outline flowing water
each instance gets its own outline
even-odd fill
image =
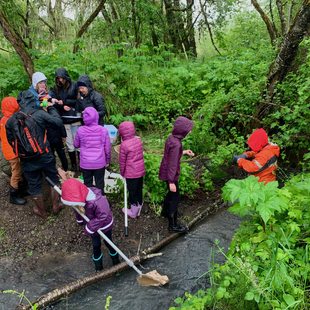
[[[149,260],[139,267],[144,273],[156,269],[161,275],[167,274],[171,282],[164,287],[140,287],[136,280],[137,274],[131,269],[109,279],[95,284],[81,290],[53,305],[48,309],[85,309],[100,310],[105,309],[106,299],[110,296],[110,310],[126,309],[143,310],[168,309],[175,298],[182,295],[186,291],[194,291],[208,284],[208,277],[200,277],[209,270],[212,262],[224,262],[224,257],[218,251],[214,243],[217,239],[221,247],[227,249],[235,230],[239,225],[240,219],[224,210],[208,218],[188,234],[179,238],[161,250],[163,255]],[[72,281],[83,276],[89,275],[92,271],[92,267],[89,263],[89,254],[84,252],[66,257],[56,255],[44,257],[35,265],[20,273],[13,272],[14,266],[8,261],[0,260],[0,289],[13,289],[20,292],[24,290],[27,297],[32,300],[58,286]],[[13,309],[18,303],[18,298],[11,295],[0,294],[0,310]]]

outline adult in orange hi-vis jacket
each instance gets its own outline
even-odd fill
[[[13,151],[12,146],[8,142],[6,134],[6,130],[5,126],[7,121],[15,112],[19,111],[19,106],[17,100],[13,97],[6,97],[2,100],[1,107],[1,111],[3,115],[0,122],[0,135],[2,152],[4,157],[10,164],[11,169],[10,190],[10,203],[18,205],[22,205],[26,203],[25,199],[21,197],[20,188],[20,184],[22,180],[22,171],[20,161],[17,155]]]
[[[268,136],[266,132],[263,128],[261,128],[254,131],[249,138],[247,143],[251,151],[247,151],[240,155],[234,157],[233,161],[238,164],[238,166],[250,174],[258,177],[260,182],[268,183],[276,180],[277,160],[280,154],[280,150],[279,146],[268,141]]]

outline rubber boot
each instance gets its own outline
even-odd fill
[[[10,186],[10,203],[18,205],[24,205],[27,201],[23,198],[20,197],[18,189],[16,189]]]
[[[76,152],[74,151],[72,152],[68,152],[71,163],[71,170],[75,172],[77,171],[77,167]]]
[[[94,256],[92,256],[92,260],[93,260],[95,266],[95,270],[98,271],[104,270],[103,269],[103,255],[101,252],[101,254],[98,258],[94,258]]]
[[[33,196],[33,199],[35,203],[35,207],[33,209],[34,214],[35,214],[44,219],[48,218],[47,217],[47,213],[45,208],[43,199],[43,195],[36,195],[38,196]]]
[[[24,179],[18,183],[18,192],[20,197],[22,197],[29,196],[28,187],[28,181],[27,183],[26,179]]]
[[[109,254],[111,258],[113,266],[114,265],[116,265],[120,263],[119,256],[120,255],[116,252],[113,254],[112,255],[110,251]]]
[[[139,207],[133,204],[132,204],[130,209],[127,209],[127,213],[130,218],[136,218],[138,215],[139,211]],[[123,213],[125,213],[125,208],[122,209]]]
[[[137,217],[139,217],[140,216],[143,204],[144,203],[140,204],[138,202],[138,212]]]
[[[56,215],[60,212],[63,207],[60,202],[60,197],[58,193],[52,188],[51,189],[52,206],[53,214]]]
[[[184,226],[177,223],[177,211],[173,212],[175,213],[169,214],[168,218],[169,224],[168,229],[170,232],[187,233],[188,231],[187,227]]]

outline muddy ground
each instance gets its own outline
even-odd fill
[[[73,211],[66,207],[56,216],[51,214],[45,221],[32,213],[33,203],[29,197],[26,205],[20,206],[10,204],[8,195],[9,185],[9,177],[1,171],[0,185],[1,189],[0,196],[0,208],[1,212],[0,221],[0,258],[7,258],[16,262],[15,269],[23,268],[32,264],[44,254],[50,254],[57,253],[57,257],[62,254],[74,254],[88,251],[91,257],[92,251],[91,238],[84,234],[83,228],[76,223]],[[143,250],[155,244],[164,238],[169,234],[167,227],[167,219],[156,216],[147,203],[143,207],[140,217],[137,219],[128,219],[129,236],[125,238],[124,231],[124,215],[121,210],[123,206],[123,193],[117,197],[113,196],[108,197],[112,207],[114,218],[113,240],[123,251],[129,257],[137,254],[138,249]],[[208,209],[210,213],[214,213],[221,204],[219,190],[207,195],[202,192],[197,192],[194,198],[183,197],[179,208],[183,222],[188,222],[198,215],[202,211]],[[46,205],[50,207],[49,187],[44,181],[44,189]],[[107,249],[103,246],[103,252],[106,253]]]

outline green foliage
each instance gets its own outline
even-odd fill
[[[310,63],[310,57],[309,53],[306,57],[304,56],[303,64],[299,67],[297,72],[291,73],[289,75],[283,83],[278,85],[277,89],[275,102],[276,106],[276,112],[268,116],[265,120],[265,124],[273,129],[276,133],[273,138],[278,144],[294,150],[294,154],[299,151],[305,151],[309,150],[309,140],[310,130],[309,126],[310,112],[310,93],[309,95],[310,83],[309,69]],[[303,41],[301,48],[303,50],[309,50],[310,46],[310,39]]]
[[[167,191],[167,187],[165,182],[159,180],[158,176],[161,159],[161,156],[150,154],[144,154],[145,161],[146,173],[144,180],[144,190],[145,194],[144,196],[153,206],[156,213],[159,214],[160,210],[159,206],[163,201]],[[194,178],[193,168],[187,163],[183,162],[181,165],[181,173],[179,181],[180,193],[183,195],[192,196],[194,192],[199,186],[198,182]]]
[[[250,177],[245,180],[230,180],[223,189],[223,197],[232,202],[239,201],[230,208],[233,213],[250,216],[241,226],[235,235],[227,255],[219,247],[219,251],[226,257],[226,264],[213,266],[210,279],[212,287],[198,296],[187,295],[182,299],[175,300],[181,305],[177,309],[188,309],[188,304],[193,301],[202,306],[198,309],[264,309],[308,309],[310,305],[310,299],[307,293],[310,277],[309,251],[310,235],[310,174],[299,174],[291,179],[284,188],[278,189],[275,182],[264,185],[258,182],[254,177]]]
[[[0,294],[3,293],[1,294],[6,294],[17,295],[20,301],[21,300],[26,300],[29,306],[30,306],[32,310],[36,310],[38,309],[38,305],[36,304],[32,304],[31,302],[24,293],[24,291],[21,293],[17,291],[13,290],[0,290]]]

